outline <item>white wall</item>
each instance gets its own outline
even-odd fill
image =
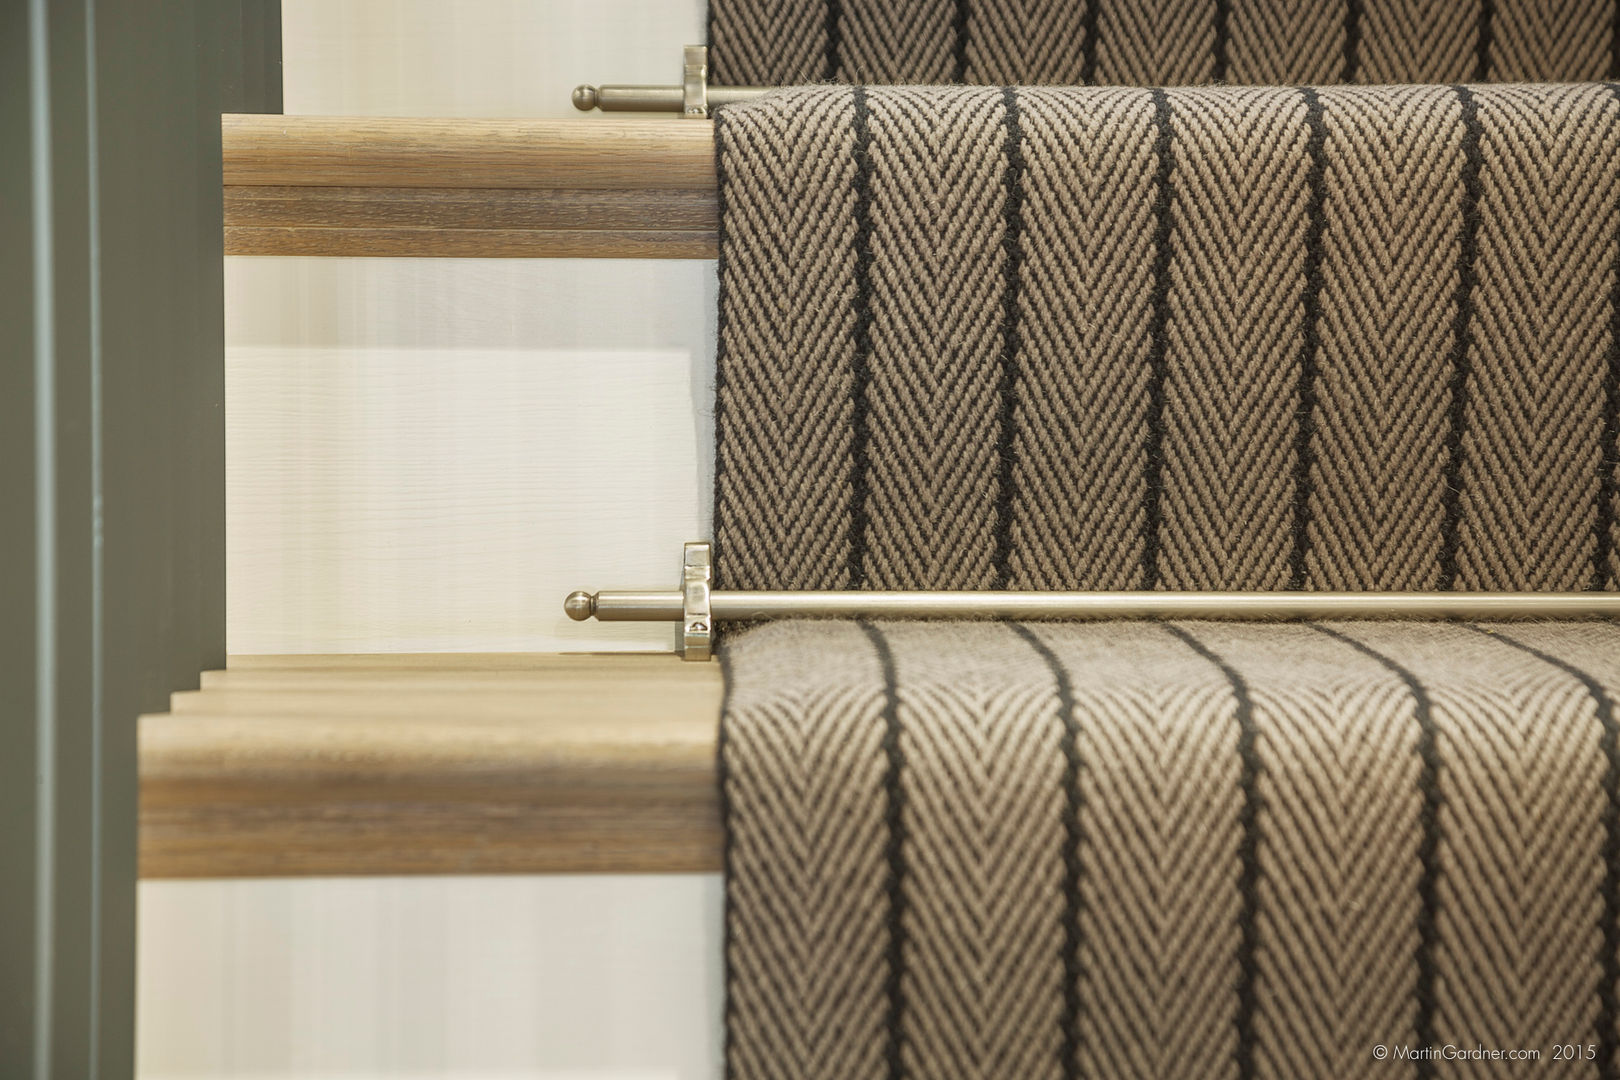
[[[522,117],[574,115],[568,95],[580,83],[679,83],[683,46],[705,41],[706,0],[283,0],[284,105],[288,114]]]
[[[684,541],[708,535],[712,462],[712,261],[233,258],[227,261],[227,456],[228,646],[231,653],[418,651],[536,651],[672,647],[674,629],[659,624],[575,624],[562,615],[561,599],[574,588],[673,586]]]
[[[664,1080],[718,1076],[720,993],[717,947],[720,883],[715,875],[297,880],[145,883],[141,889],[140,1066],[141,1077],[372,1080],[387,1078]]]
[[[575,586],[662,585],[674,578],[680,541],[708,533],[713,263],[625,261],[227,259],[228,625],[231,652],[668,648],[664,628],[577,626],[559,617],[560,597]],[[143,883],[140,893],[139,1063],[143,1079],[218,1077],[288,1080],[311,1078],[692,1078],[718,1076],[720,889],[715,875],[345,879]],[[286,110],[290,113],[494,116],[571,115],[567,94],[577,82],[676,82],[681,45],[703,40],[701,0],[283,0]]]

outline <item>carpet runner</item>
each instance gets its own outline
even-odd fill
[[[715,126],[721,214],[715,537],[718,588],[1568,590],[1620,588],[1620,91],[1581,84],[1126,88],[804,86],[718,111]],[[730,1077],[1257,1077],[1614,1075],[1620,1064],[1620,629],[1607,624],[866,624],[830,621],[769,625],[729,636],[721,758],[727,849],[727,1066]],[[1595,78],[1607,71],[1610,23],[1578,3],[1537,32],[1591,21],[1604,30],[1528,46],[1518,6],[1495,2],[1490,27],[1410,39],[1484,63],[1487,75]],[[776,76],[947,79],[964,69],[853,66],[861,5],[841,3],[839,63]],[[891,44],[923,57],[940,10],[968,11],[967,77],[983,76],[988,7],[922,4]],[[715,2],[716,65],[735,81],[770,81],[721,30],[755,4]],[[1445,3],[1360,5],[1354,78],[1372,78],[1378,12],[1461,12]],[[1099,16],[1094,80],[1206,81],[1211,69],[1115,68]],[[1233,2],[1222,11],[1226,79],[1274,77],[1240,65],[1243,18],[1275,6]],[[809,23],[781,4],[780,39],[818,41]],[[1468,78],[1416,55],[1399,78]],[[1020,81],[1075,77],[1067,59]],[[1331,82],[1344,68],[1298,67]]]

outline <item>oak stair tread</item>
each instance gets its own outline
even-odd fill
[[[710,871],[719,869],[721,842],[714,756],[723,682],[718,664],[684,663],[672,654],[253,655],[231,658],[225,671],[205,672],[199,690],[174,694],[170,713],[140,718],[141,872],[143,877],[232,877],[359,874]]]

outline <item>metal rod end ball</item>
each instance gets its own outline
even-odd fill
[[[584,621],[593,617],[596,612],[596,602],[594,594],[584,591],[573,591],[565,600],[564,609],[569,618],[575,621]]]
[[[596,108],[598,104],[598,92],[596,87],[591,85],[579,85],[572,91],[572,101],[575,108],[581,111],[590,111]]]

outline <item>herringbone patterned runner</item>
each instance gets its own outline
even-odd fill
[[[1561,625],[888,624],[786,623],[754,630],[731,644],[721,758],[728,827],[728,1074],[736,1078],[1321,1077],[1614,1075],[1620,1032],[1615,995],[1620,981],[1620,627]],[[1446,1048],[1539,1052],[1535,1060],[1449,1061],[1422,1055]]]
[[[722,225],[715,524],[718,584],[734,588],[1617,589],[1620,579],[1620,89],[1543,83],[1604,78],[1618,57],[1614,4],[1592,0],[1001,0],[713,0],[715,73],[728,83],[1291,84],[1177,89],[815,86],[720,111],[716,124]],[[1620,629],[1611,626],[821,625],[761,627],[731,644],[721,753],[727,830],[728,1074],[734,1078],[1196,1078],[1620,1074]],[[1445,1046],[1522,1056],[1449,1063]],[[1540,85],[1330,86],[1326,84],[1473,81]]]
[[[709,0],[709,36],[714,75],[722,84],[775,86],[817,82],[1108,85],[1427,83],[1474,81],[1590,81],[1616,77],[1615,10],[1611,0]]]
[[[715,528],[718,584],[730,588],[1615,589],[1620,421],[1620,91],[1604,85],[1139,89],[805,88],[721,110],[716,125],[722,209]]]
[[[1338,93],[1333,111],[1324,113],[1320,360],[1316,366],[1314,430],[1303,479],[1308,491],[1305,579],[1326,588],[1437,588],[1441,581],[1441,554],[1445,525],[1447,421],[1455,336],[1458,261],[1463,225],[1464,134],[1458,95],[1444,86]],[[1434,138],[1411,139],[1405,133],[1428,130]]]
[[[729,588],[1620,589],[1620,91],[1600,84],[1290,88],[808,87],[720,111],[716,124],[722,227],[715,522],[718,584]],[[802,625],[760,627],[730,643],[722,751],[727,847],[728,1072],[732,1078],[1260,1077],[1620,1075],[1620,628],[1602,625]],[[1096,79],[1214,79],[1212,55],[1270,78],[1332,78],[1331,7],[1225,4],[1217,33],[1201,0],[1101,7],[1017,4],[952,20],[918,0],[905,6],[841,3],[832,22],[789,4],[778,17],[843,34],[838,73],[948,81],[965,63],[1007,78],[1037,52],[1054,79],[1089,64]],[[1459,3],[1356,3],[1355,71],[1465,77],[1484,54],[1496,73],[1587,62],[1593,8],[1492,3],[1488,51]],[[1448,1063],[1445,1046],[1541,1056]]]

